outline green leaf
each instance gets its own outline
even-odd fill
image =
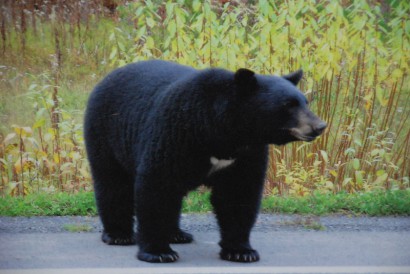
[[[373,157],[379,154],[379,149],[373,149],[371,152],[371,156],[373,156]]]
[[[117,47],[113,47],[110,54],[109,58],[110,60],[114,59],[114,58],[117,54]]]
[[[322,150],[320,150],[320,153],[322,157],[326,164],[327,162],[328,164],[329,160],[328,155],[326,151]]]
[[[388,175],[389,174],[385,173],[383,174],[382,174],[376,178],[376,180],[372,183],[379,186],[385,183],[388,177]]]
[[[154,40],[151,36],[148,36],[146,40],[146,47],[150,49],[154,48],[155,47]]]
[[[169,37],[174,37],[176,33],[176,24],[174,20],[170,21],[167,27],[167,29],[169,33]]]
[[[377,176],[380,177],[384,175],[385,174],[386,174],[385,170],[378,170],[376,173]]]
[[[119,42],[118,41],[118,46],[121,51],[124,52],[125,51],[125,47],[123,43]]]
[[[45,119],[43,118],[36,120],[35,123],[34,123],[32,128],[34,129],[42,127],[45,125]]]
[[[355,173],[356,183],[362,186],[363,184],[363,171],[355,171]]]
[[[154,18],[148,17],[146,20],[147,25],[151,28],[155,27],[156,24],[154,20],[152,19]]]
[[[353,166],[353,167],[355,170],[359,170],[360,168],[360,163],[359,159],[355,158],[352,160]]]
[[[345,188],[352,180],[352,178],[345,178],[342,183],[342,184]]]
[[[192,3],[192,7],[195,12],[198,12],[201,8],[201,1],[197,0],[194,0]]]

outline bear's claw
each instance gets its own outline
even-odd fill
[[[246,262],[246,263],[259,261],[260,257],[257,251],[252,249],[240,251],[238,250],[232,250],[222,249],[220,253],[220,258],[223,260],[231,261],[236,262]]]
[[[103,242],[109,245],[134,245],[136,244],[136,240],[135,236],[128,236],[120,234],[118,234],[103,232],[102,236],[101,238]]]
[[[180,244],[191,243],[193,240],[193,235],[184,231],[180,230],[177,231],[177,232],[171,235],[170,242],[172,244]]]
[[[137,257],[139,260],[151,263],[167,263],[174,262],[179,259],[179,257],[178,253],[172,250],[170,251],[171,252],[155,254],[157,253],[150,253],[142,251],[138,251]]]

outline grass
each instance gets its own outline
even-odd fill
[[[94,194],[91,192],[81,192],[83,193],[72,194],[64,193],[46,194],[48,193],[31,194],[24,197],[6,197],[0,198],[0,215],[5,216],[70,216],[74,215],[85,216],[91,215],[93,216],[97,214],[94,198]]]
[[[372,192],[348,194],[347,193],[329,194],[323,194],[315,193],[314,195],[302,197],[268,197],[263,200],[262,205],[263,211],[271,213],[286,213],[322,215],[340,213],[349,213],[353,214],[375,216],[398,215],[410,215],[410,191],[406,190],[399,190],[397,191],[390,191],[384,192],[380,191]]]
[[[310,196],[303,197],[289,196],[271,196],[263,198],[261,211],[265,213],[276,213],[310,215],[318,216],[332,214],[346,214],[376,216],[397,215],[410,216],[410,190],[397,190],[395,191],[358,193],[354,194],[341,193],[335,194],[322,194],[316,193]],[[94,196],[92,192],[82,192],[75,194],[60,193],[54,194],[30,194],[25,197],[6,197],[0,198],[0,216],[69,216],[73,215],[88,216],[96,216],[97,213],[94,200]],[[212,207],[209,202],[210,192],[192,192],[185,199],[183,205],[183,213],[206,213],[212,211]],[[319,230],[323,228],[313,219],[308,219],[303,221],[302,225],[310,229]],[[86,229],[80,228],[67,227],[66,230]]]
[[[69,232],[88,232],[92,231],[92,227],[90,225],[84,224],[67,224],[63,226],[64,229]]]
[[[210,192],[208,191],[196,191],[189,193],[185,198],[183,202],[183,212],[189,213],[190,212],[199,212],[201,213],[208,212],[212,211],[212,206],[210,203]]]

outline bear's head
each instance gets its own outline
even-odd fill
[[[231,113],[235,113],[233,117],[237,126],[242,128],[242,134],[249,137],[250,142],[264,143],[282,145],[294,141],[312,141],[317,137],[322,134],[327,124],[310,111],[308,107],[308,102],[305,96],[296,86],[303,77],[302,69],[281,77],[276,76],[258,75],[247,69],[238,69],[234,75],[236,98],[231,106],[233,108]]]

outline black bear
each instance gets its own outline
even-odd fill
[[[187,193],[202,184],[208,186],[212,190],[211,200],[220,230],[221,259],[240,262],[253,262],[259,260],[258,252],[251,247],[249,237],[259,209],[268,158],[268,144],[282,145],[294,141],[312,141],[324,131],[326,124],[308,109],[306,97],[295,87],[304,75],[301,70],[282,77],[256,74],[250,70],[242,68],[234,72],[216,68],[200,70],[166,61],[152,60],[130,64],[113,71],[97,85],[90,96],[85,116],[84,130],[86,147],[93,177],[97,207],[103,226],[102,240],[107,244],[124,245],[139,243],[138,259],[149,262],[172,262],[178,260],[178,254],[170,248],[170,243],[187,243],[193,240],[192,235],[180,229],[179,222],[182,199]],[[137,232],[132,227],[135,214],[137,218]]]

